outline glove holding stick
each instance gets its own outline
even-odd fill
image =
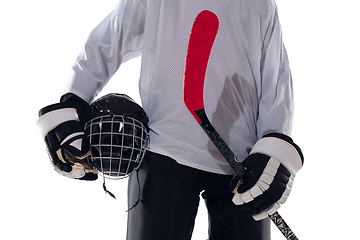
[[[277,133],[271,133],[266,135],[257,142],[255,144],[248,157],[242,163],[246,171],[243,183],[239,181],[234,191],[233,203],[237,205],[240,210],[245,211],[251,214],[255,220],[260,220],[265,218],[269,215],[273,214],[279,209],[281,205],[285,203],[290,193],[296,173],[299,171],[303,164],[304,159],[300,148],[295,144],[291,138],[283,134]]]

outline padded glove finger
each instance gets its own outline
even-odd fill
[[[37,124],[44,139],[52,164],[57,172],[62,175],[71,178],[89,180],[96,180],[97,175],[92,169],[85,158],[90,154],[90,145],[89,141],[85,135],[83,124],[78,120],[77,110],[66,103],[61,103],[48,106],[40,110]]]
[[[286,200],[287,196],[282,196],[286,193],[288,195],[289,191],[287,184],[291,175],[289,171],[278,161],[275,159],[263,154],[255,154],[249,156],[242,164],[248,169],[248,176],[245,176],[244,183],[237,188],[234,192],[235,194],[233,200],[234,203],[239,206],[239,211],[246,211],[251,215],[257,214],[269,208],[277,202]]]

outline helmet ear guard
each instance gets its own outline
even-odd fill
[[[85,131],[90,141],[91,149],[91,154],[88,158],[89,163],[92,165],[95,171],[107,178],[114,179],[124,178],[128,176],[140,167],[146,151],[148,147],[149,139],[148,134],[149,130],[148,123],[148,118],[144,110],[129,97],[122,94],[108,94],[93,102],[90,106],[90,115],[85,125]]]

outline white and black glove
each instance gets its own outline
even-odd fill
[[[86,158],[90,153],[90,143],[84,132],[84,124],[79,120],[79,116],[87,110],[89,105],[79,97],[71,93],[69,93],[62,96],[60,103],[55,104],[42,108],[39,112],[39,117],[37,124],[42,136],[45,141],[51,162],[55,170],[62,175],[71,178],[85,180],[97,180],[97,174],[89,164]]]
[[[243,184],[240,180],[234,191],[233,203],[238,206],[238,210],[250,213],[256,221],[261,220],[274,213],[279,209],[281,205],[285,203],[290,193],[296,173],[302,167],[304,159],[300,148],[295,144],[291,138],[283,134],[276,133],[272,133],[266,135],[256,142],[248,157],[242,163],[247,171]]]

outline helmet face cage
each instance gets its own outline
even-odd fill
[[[131,117],[123,115],[117,115],[110,114],[96,117],[88,121],[85,125],[85,131],[91,143],[91,154],[88,158],[89,163],[92,164],[95,171],[107,178],[114,179],[120,179],[126,177],[139,168],[143,159],[148,146],[148,130],[141,122]]]

